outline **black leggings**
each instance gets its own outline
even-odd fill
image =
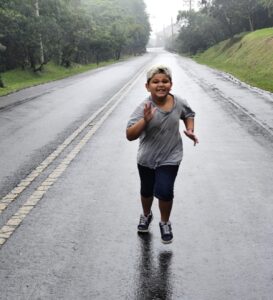
[[[173,200],[174,194],[173,192],[174,188],[174,184],[177,174],[180,165],[166,165],[158,167],[154,169],[151,169],[147,167],[142,166],[138,164],[138,167],[141,184],[141,195],[148,198],[154,196],[159,199],[165,201],[169,201]]]

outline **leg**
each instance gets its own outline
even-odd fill
[[[141,200],[143,211],[143,216],[141,213],[140,218],[140,219],[138,227],[138,232],[148,232],[149,228],[149,226],[153,218],[152,212],[151,209],[153,201],[154,179],[154,170],[149,168],[138,165],[139,174],[141,183],[141,190],[140,192],[141,196]]]
[[[146,216],[151,212],[151,208],[153,201],[154,182],[155,178],[155,174],[154,170],[149,168],[138,165],[139,175],[140,176],[141,188],[140,192],[141,196],[141,201],[143,210],[143,214]]]
[[[179,166],[175,165],[165,165],[167,166],[162,166],[157,168],[155,172],[155,195],[159,200],[159,207],[161,215],[161,221],[164,222],[168,222],[169,220],[172,208],[173,200],[173,196],[174,184],[178,170]]]
[[[141,200],[143,211],[144,216],[148,216],[150,214],[153,201],[153,197],[147,197],[141,196]]]
[[[159,200],[159,207],[161,215],[161,221],[159,225],[161,233],[161,239],[163,243],[171,243],[173,239],[173,236],[171,224],[169,221],[173,203],[173,192],[175,179],[178,171],[178,166],[173,166],[163,166],[156,169],[155,182],[155,195]]]
[[[153,197],[145,197],[141,196],[142,207],[143,209],[143,214],[140,215],[140,218],[139,223],[137,228],[139,233],[144,233],[149,231],[149,226],[153,219],[153,215],[151,209],[152,204],[153,200]]]
[[[159,198],[159,206],[161,217],[161,222],[166,223],[169,221],[170,216],[172,208],[173,202],[173,200],[166,201],[164,200],[160,200]]]

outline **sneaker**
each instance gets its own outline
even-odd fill
[[[169,243],[171,243],[173,239],[172,229],[171,224],[170,222],[164,223],[160,222],[159,224],[161,235],[161,241],[166,244]]]
[[[147,217],[141,214],[140,217],[138,228],[138,232],[148,232],[149,230],[149,226],[153,219],[153,215],[151,211],[150,213]]]

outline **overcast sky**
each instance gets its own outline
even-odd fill
[[[176,18],[179,10],[187,9],[187,6],[185,5],[183,0],[144,0],[145,3],[147,7],[146,10],[149,15],[153,33],[160,31],[162,31],[164,26],[167,26],[171,24],[171,18],[173,18],[173,22],[175,23],[176,22]],[[191,1],[194,2],[194,0]]]

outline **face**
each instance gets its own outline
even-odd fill
[[[161,100],[166,98],[170,91],[172,86],[172,83],[169,77],[166,75],[162,73],[157,73],[159,74],[156,74],[150,79],[149,83],[146,83],[146,87],[147,89],[151,94],[154,100]]]

